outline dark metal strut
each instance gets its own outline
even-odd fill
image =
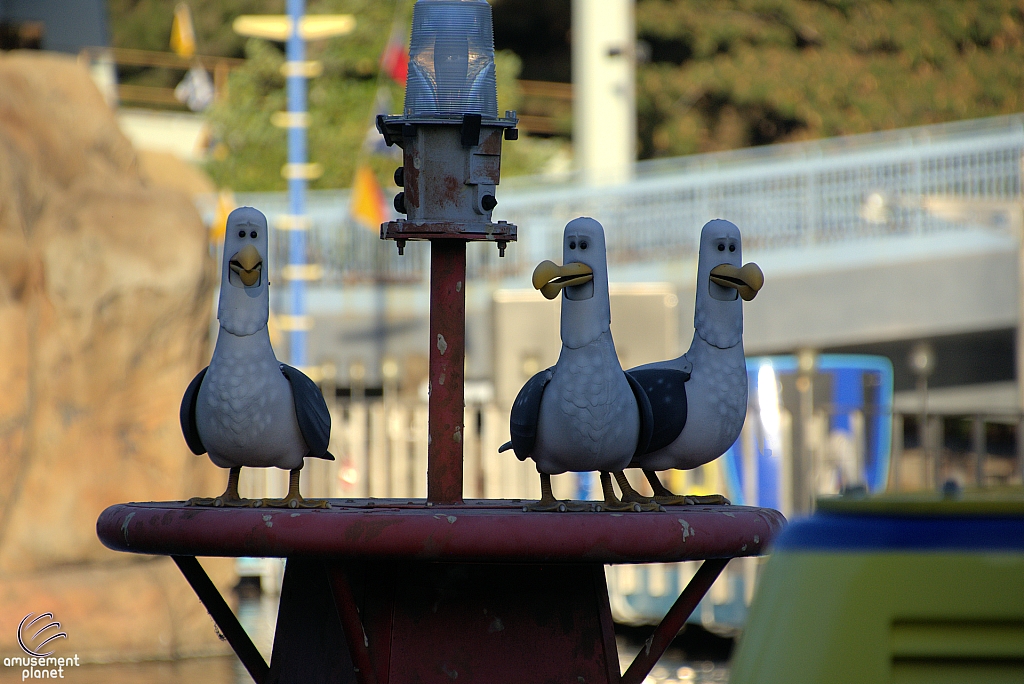
[[[171,555],[172,558],[201,601],[239,659],[257,684],[265,684],[270,669],[260,653],[197,559],[193,556],[185,556]]]

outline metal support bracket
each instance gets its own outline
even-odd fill
[[[653,668],[722,571],[730,559],[709,559],[704,562],[669,610],[622,677],[621,684],[641,684]]]
[[[340,564],[333,564],[328,567],[328,572],[333,598],[345,635],[347,644],[356,672],[356,677],[359,684],[379,684],[370,657],[366,633],[355,602],[345,567]]]
[[[253,679],[256,684],[265,684],[269,672],[269,668],[262,656],[198,561],[194,556],[183,556],[171,555],[172,558],[228,642],[231,647]]]

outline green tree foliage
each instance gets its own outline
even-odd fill
[[[322,164],[325,174],[310,186],[316,188],[349,187],[358,164],[368,163],[384,186],[390,185],[393,173],[401,158],[397,146],[384,154],[367,151],[380,138],[373,125],[379,84],[387,94],[386,113],[400,113],[404,94],[402,87],[378,73],[378,58],[388,34],[386,29],[376,35],[370,30],[365,40],[372,45],[363,51],[354,46],[332,48],[325,45],[315,57],[324,63],[324,75],[309,81],[309,106],[311,122],[308,131],[310,160]],[[287,157],[285,131],[270,124],[272,113],[287,109],[283,78],[278,70],[285,58],[279,49],[266,41],[253,39],[247,45],[247,64],[232,74],[228,100],[211,108],[210,119],[217,142],[207,169],[217,183],[240,191],[282,189],[287,187],[279,172]],[[504,145],[503,175],[538,172],[565,144],[560,141],[524,139]],[[520,62],[514,54],[505,52],[496,54],[500,110],[515,109],[519,92],[515,82]]]
[[[670,156],[791,140],[825,137],[1016,112],[1024,106],[1024,2],[1009,0],[637,0],[637,36],[650,47],[650,61],[638,67],[637,93],[641,157]]]
[[[309,160],[323,165],[324,175],[310,185],[315,188],[349,187],[358,163],[368,163],[384,185],[388,185],[401,156],[396,147],[388,154],[368,154],[368,146],[379,139],[373,128],[374,117],[382,103],[385,113],[400,113],[404,89],[381,72],[378,61],[393,32],[407,44],[413,0],[310,0],[307,4],[308,14],[354,14],[358,23],[350,35],[307,44],[307,59],[322,62],[323,74],[308,81]],[[284,60],[284,45],[264,40],[240,38],[231,31],[231,23],[237,15],[283,13],[284,0],[220,0],[216,2],[191,2],[198,49],[201,54],[246,57],[247,63],[230,75],[228,97],[208,111],[214,138],[211,158],[205,167],[218,185],[240,191],[286,189],[286,182],[279,173],[287,158],[286,131],[271,124],[272,114],[287,109],[284,77],[279,72]],[[110,0],[115,46],[167,51],[175,0]],[[508,175],[537,172],[567,145],[562,141],[524,138],[506,145],[502,173]],[[500,110],[517,109],[519,96],[516,80],[522,63],[512,52],[496,54]],[[134,82],[157,86],[160,74],[140,74]],[[379,87],[386,95],[386,103],[376,101]]]
[[[234,33],[232,26],[233,19],[242,14],[270,14],[282,12],[283,0],[218,0],[214,2],[198,0],[187,3],[191,6],[198,53],[205,55],[242,58],[246,39]],[[168,52],[174,8],[182,0],[107,0],[112,42],[113,47]],[[123,67],[119,69],[119,81],[129,84],[172,88],[183,76],[179,70]]]
[[[308,133],[309,159],[322,165],[325,173],[311,187],[347,187],[351,182],[356,165],[363,159],[372,165],[382,179],[394,173],[395,157],[364,154],[363,147],[375,115],[375,98],[380,85],[392,103],[389,110],[401,105],[402,89],[379,71],[378,61],[394,26],[407,27],[411,3],[364,0],[339,0],[335,2],[310,3],[309,13],[350,13],[357,16],[356,29],[349,35],[307,44],[307,58],[323,64],[323,75],[309,80],[307,93],[310,118]],[[271,125],[272,114],[287,109],[285,79],[279,70],[285,59],[282,45],[253,38],[246,43],[247,65],[231,74],[228,99],[212,107],[209,116],[217,143],[207,168],[217,183],[239,190],[285,189],[286,183],[279,172],[286,159],[286,130]]]
[[[235,17],[244,14],[270,14],[283,12],[284,0],[219,0],[215,2],[198,0],[187,3],[191,7],[198,52],[205,55],[244,57],[245,38],[233,33],[232,24]],[[182,0],[107,0],[110,19],[113,46],[158,51],[168,51],[174,7]]]

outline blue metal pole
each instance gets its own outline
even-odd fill
[[[299,323],[306,316],[305,281],[299,277],[289,281],[290,311],[294,324],[289,337],[290,364],[300,368],[307,365],[306,332]],[[305,12],[305,0],[287,0],[288,15],[291,19],[292,31],[286,46],[286,57],[289,64],[297,66],[305,61],[305,45],[299,31],[300,22]],[[307,108],[306,95],[306,77],[293,67],[286,78],[288,110],[292,118],[305,113]],[[292,170],[302,169],[307,161],[306,127],[291,125],[287,128],[288,134],[288,162]],[[305,217],[306,191],[307,179],[294,171],[288,179],[290,211],[294,221],[303,221]],[[297,273],[306,262],[306,230],[298,229],[289,231],[289,263]]]

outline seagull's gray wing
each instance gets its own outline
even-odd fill
[[[531,455],[535,444],[542,397],[546,386],[553,376],[553,367],[537,373],[521,388],[511,410],[510,431],[511,441],[501,446],[499,452],[512,448],[519,460],[524,461]]]
[[[637,459],[647,452],[652,438],[654,427],[654,417],[650,400],[640,382],[629,373],[623,372],[634,395],[638,407],[640,426],[636,448],[632,459]]]
[[[196,408],[200,387],[209,366],[207,366],[196,375],[185,390],[180,407],[179,416],[181,428],[187,445],[194,454],[201,455],[208,451],[203,444],[199,434],[196,422]]]
[[[331,419],[325,400],[321,391],[313,381],[298,369],[282,363],[280,367],[282,373],[290,383],[294,399],[296,417],[300,430],[309,450],[306,456],[334,460],[334,456],[328,451],[330,437]]]
[[[653,428],[648,447],[643,453],[650,453],[661,449],[672,443],[682,431],[687,421],[687,400],[685,386],[691,375],[687,372],[673,369],[649,368],[626,371],[627,376],[639,384],[649,401],[653,420]]]

